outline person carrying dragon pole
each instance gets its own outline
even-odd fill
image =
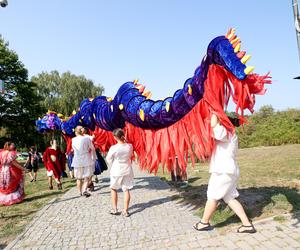
[[[209,180],[207,192],[207,200],[202,218],[202,219],[193,226],[197,231],[206,231],[211,230],[210,220],[216,210],[218,205],[218,201],[222,199],[236,214],[241,220],[242,224],[237,231],[239,233],[254,233],[257,231],[249,220],[240,202],[236,199],[239,195],[237,188],[237,184],[239,176],[239,167],[236,161],[236,157],[238,146],[238,138],[235,132],[233,133],[228,132],[215,113],[212,113],[211,122],[212,131],[215,142],[215,147],[210,160],[210,171],[211,175]],[[227,117],[234,126],[239,126],[239,122],[238,118]]]

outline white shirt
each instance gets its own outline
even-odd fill
[[[132,168],[131,159],[133,152],[133,148],[131,144],[126,143],[122,144],[118,143],[110,147],[108,154],[107,153],[106,159],[108,163],[111,167],[111,173],[110,171],[111,176],[123,176],[127,175],[132,174]]]
[[[84,167],[91,166],[95,164],[95,160],[93,157],[92,152],[95,151],[93,144],[89,137],[83,136],[77,136],[73,138],[72,139],[72,148],[74,152],[74,157],[72,163],[72,167],[76,168],[80,167]]]
[[[213,129],[214,136],[215,140],[215,148],[212,155],[210,163],[210,173],[223,173],[239,175],[239,168],[236,161],[236,157],[238,146],[238,138],[236,134],[228,133],[225,127],[219,124],[217,124]]]
[[[94,146],[91,153],[91,155],[93,160],[96,161],[97,157],[96,152]],[[92,144],[93,146],[94,144],[93,143],[94,137],[87,134],[85,134],[82,136],[89,138],[91,140]]]

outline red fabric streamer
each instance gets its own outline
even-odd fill
[[[228,118],[224,111],[224,106],[228,104],[230,96],[236,104],[236,111],[242,123],[245,123],[244,114],[244,110],[248,108],[252,113],[255,102],[255,94],[265,94],[264,84],[271,83],[269,74],[262,76],[255,74],[249,74],[245,80],[238,80],[234,75],[218,65],[210,65],[207,78],[204,84],[204,94],[202,99],[196,104],[194,108],[179,121],[167,128],[156,130],[144,130],[127,123],[124,128],[128,142],[132,144],[135,151],[138,157],[140,167],[151,172],[157,173],[159,166],[170,171],[174,168],[177,158],[181,169],[185,171],[190,156],[193,167],[195,163],[195,157],[202,161],[210,158],[214,147],[214,141],[211,135],[210,118],[213,111],[218,117],[227,130],[232,133],[235,129]],[[97,128],[94,132],[95,137],[94,142],[96,147],[100,148],[101,152],[107,152],[112,145],[116,143],[111,132]]]

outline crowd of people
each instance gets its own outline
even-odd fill
[[[207,200],[202,219],[193,226],[197,231],[204,231],[211,230],[210,220],[216,209],[220,200],[224,200],[240,219],[242,223],[238,230],[238,233],[255,233],[256,229],[248,218],[240,202],[236,199],[239,195],[237,188],[237,184],[239,176],[239,168],[236,162],[236,154],[238,146],[238,141],[236,133],[229,133],[221,123],[217,116],[213,113],[211,117],[211,125],[215,142],[215,148],[211,157],[210,168],[211,175],[208,183]],[[90,197],[92,195],[87,189],[93,190],[92,175],[101,173],[107,167],[99,151],[96,150],[93,144],[94,137],[88,134],[87,130],[79,125],[75,129],[75,136],[72,140],[72,149],[67,158],[68,165],[71,178],[76,178],[78,191],[80,196]],[[16,160],[17,154],[14,143],[8,141],[0,152],[0,204],[7,205],[11,205],[22,201],[24,197],[24,171],[27,170],[31,178],[31,182],[36,181],[39,159],[39,155],[34,147],[30,148],[29,155],[24,168]],[[129,217],[130,190],[134,187],[132,163],[134,149],[131,144],[127,143],[123,129],[116,129],[112,132],[117,143],[110,148],[105,159],[111,167],[110,172],[110,184],[112,208],[110,212],[111,216],[121,214],[118,210],[118,195],[117,190],[121,188],[124,193],[124,204],[122,213],[125,217]],[[62,189],[62,185],[61,178],[65,170],[66,160],[65,154],[59,149],[56,141],[52,140],[43,155],[43,162],[47,171],[49,185],[49,189],[53,189],[52,181],[55,181],[58,189]],[[229,118],[233,125],[238,126],[238,120]]]

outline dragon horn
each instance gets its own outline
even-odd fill
[[[143,93],[145,89],[145,86],[142,85],[142,86],[139,90],[140,93]]]
[[[189,95],[192,95],[192,88],[190,84],[188,84],[188,91]]]
[[[142,109],[140,109],[139,116],[140,114],[140,118],[143,122],[145,118],[144,114],[144,110]]]
[[[232,44],[234,44],[240,41],[241,40],[237,37],[229,42]]]
[[[254,69],[254,66],[249,66],[245,68],[244,73],[247,75],[251,73]]]
[[[170,102],[166,102],[166,111],[169,112],[170,108]]]
[[[243,56],[247,53],[245,51],[241,51],[237,53],[237,57],[240,59],[244,57]]]
[[[241,43],[239,43],[234,47],[234,51],[235,53],[239,52],[239,51],[241,47]]]
[[[251,57],[251,55],[245,55],[241,60],[242,63],[244,64],[248,63],[247,62]]]

